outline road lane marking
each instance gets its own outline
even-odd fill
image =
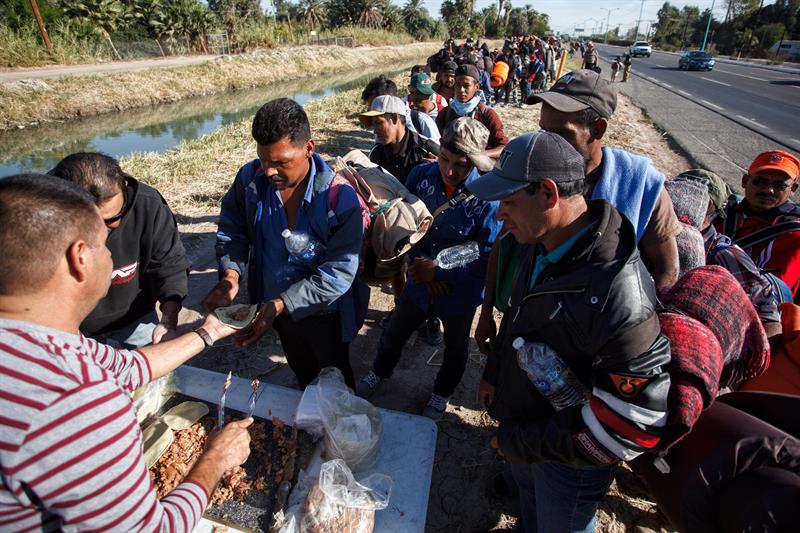
[[[702,79],[715,83],[729,87],[731,86],[730,84],[726,83],[716,80],[712,79],[707,77],[701,76],[701,80]]]
[[[663,86],[664,86],[671,89],[672,87],[672,86],[664,82],[661,82]]]
[[[737,114],[736,116],[741,119],[751,123],[760,128],[767,129],[766,126],[763,125],[752,119]]]
[[[718,110],[724,110],[724,108],[706,100],[702,99],[701,100],[702,102]]]
[[[665,66],[660,64],[655,64],[655,66],[663,68],[665,68]]]
[[[726,74],[729,74],[739,76],[756,80],[761,81],[769,81],[768,79],[747,75],[737,73],[717,68],[717,71],[722,72]]]
[[[690,96],[692,95],[688,92],[683,90],[679,90],[678,92],[683,95],[686,96]]]
[[[790,140],[796,143],[800,144],[800,140],[793,138],[790,139]]]

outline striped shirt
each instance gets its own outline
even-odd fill
[[[19,321],[0,319],[0,531],[192,531],[208,504],[208,495],[203,487],[193,482],[182,483],[165,498],[158,500],[142,455],[143,441],[130,396],[131,392],[150,381],[151,373],[146,358],[138,351],[121,351],[87,338]]]

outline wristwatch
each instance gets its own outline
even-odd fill
[[[203,341],[207,347],[212,347],[214,343],[213,339],[211,337],[207,331],[203,327],[199,327],[193,331],[198,334]]]

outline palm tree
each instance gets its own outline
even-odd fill
[[[361,0],[359,3],[359,13],[357,21],[360,25],[368,27],[379,27],[383,18],[381,9],[385,7],[385,0]]]
[[[325,15],[325,0],[302,0],[300,4],[303,14],[304,19],[311,29],[315,29],[322,25]]]

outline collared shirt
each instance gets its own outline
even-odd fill
[[[563,257],[574,245],[577,241],[592,230],[596,226],[596,222],[581,229],[552,251],[547,252],[541,244],[537,244],[537,252],[529,286],[532,290],[535,286],[540,274],[549,266],[558,263]]]
[[[400,150],[395,153],[390,145],[376,144],[369,153],[369,157],[372,162],[379,165],[396,177],[400,182],[405,184],[407,178],[412,168],[423,162],[425,157],[434,157],[439,155],[439,145],[429,139],[424,138],[416,132],[406,128],[406,134],[400,142]]]

